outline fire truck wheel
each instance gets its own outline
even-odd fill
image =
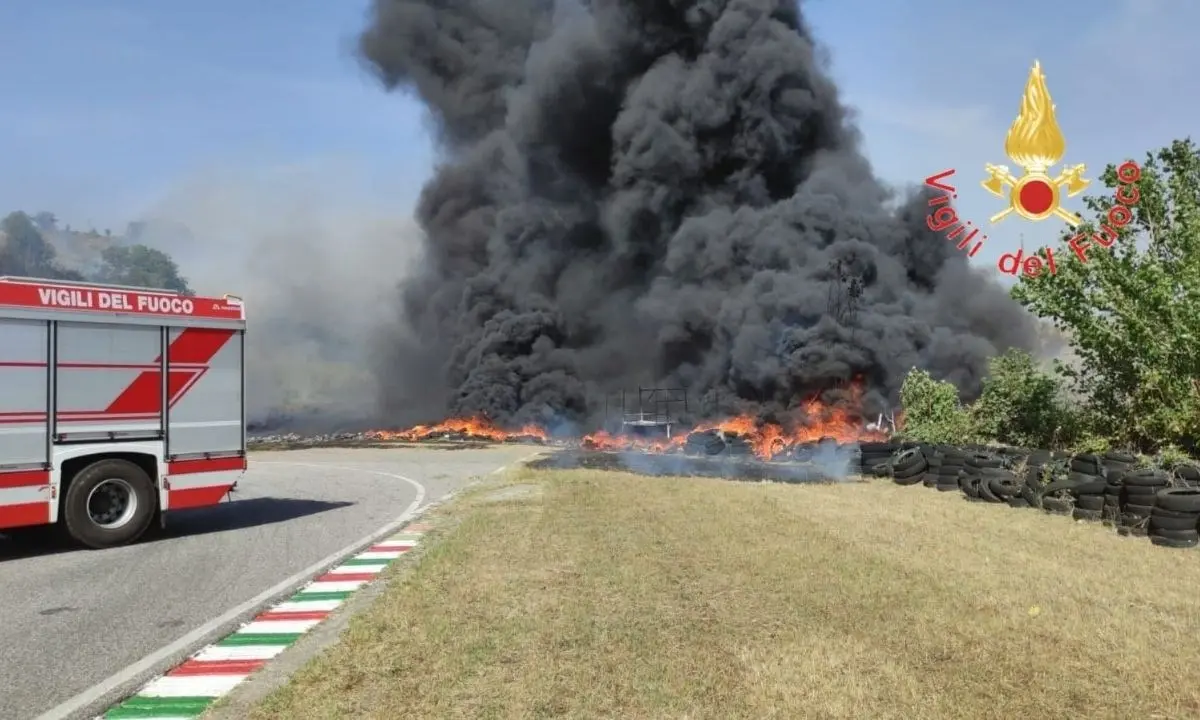
[[[156,503],[154,484],[148,475],[134,463],[118,459],[106,459],[95,462],[81,470],[71,482],[65,498],[63,513],[68,535],[82,544],[95,549],[109,548],[129,543],[141,536],[152,522]]]

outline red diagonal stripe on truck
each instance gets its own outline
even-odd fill
[[[171,344],[168,349],[168,357],[171,364],[176,365],[182,364],[205,365],[219,352],[234,334],[234,330],[196,328],[188,328],[183,330]]]
[[[143,371],[134,380],[105,410],[105,414],[146,414],[157,416],[160,411],[161,371]],[[168,396],[173,404],[196,378],[204,373],[205,369],[170,370],[168,380]]]
[[[169,370],[167,383],[168,387],[169,406],[173,406],[207,370],[207,365],[228,342],[235,330],[199,328],[186,328],[171,343],[168,349]],[[156,414],[160,412],[161,370],[149,370],[138,374],[134,381],[103,411],[108,414]],[[161,355],[154,361],[161,364]]]

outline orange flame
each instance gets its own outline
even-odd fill
[[[446,436],[461,435],[473,439],[482,439],[497,442],[520,439],[532,439],[544,442],[549,438],[545,430],[535,425],[527,425],[517,430],[511,431],[501,429],[489,420],[482,418],[452,418],[433,425],[419,425],[403,430],[396,431],[378,430],[367,433],[368,437],[375,440],[398,441],[417,441],[437,439]]]
[[[688,433],[717,431],[728,437],[735,436],[748,443],[754,455],[765,460],[774,458],[798,445],[831,437],[840,443],[885,440],[889,437],[887,431],[866,428],[857,413],[862,393],[861,385],[855,384],[847,388],[848,397],[836,405],[830,405],[813,398],[801,404],[799,416],[789,425],[760,421],[749,415],[740,415],[716,422],[705,423],[670,438],[612,434],[603,430],[583,436],[578,442],[584,449],[606,451],[638,451],[652,453],[670,453],[680,451],[686,443]],[[367,436],[379,440],[417,441],[438,439],[454,435],[497,442],[520,440],[550,441],[548,433],[541,427],[530,425],[511,431],[502,429],[485,418],[452,418],[433,425],[420,425],[401,431],[373,431]],[[902,427],[903,413],[896,411],[895,416],[897,428]]]
[[[790,428],[777,423],[757,422],[753,417],[745,415],[699,426],[694,431],[718,430],[726,434],[735,434],[748,442],[758,458],[770,459],[800,444],[816,442],[824,438],[832,438],[841,443],[886,440],[889,434],[882,430],[867,430],[856,413],[861,402],[862,386],[856,382],[847,388],[848,397],[839,405],[829,405],[814,397],[801,404],[801,415]]]
[[[615,451],[624,451],[637,450],[645,452],[660,453],[671,452],[682,447],[686,440],[686,435],[677,435],[671,438],[661,437],[647,437],[628,435],[614,435],[605,431],[600,431],[582,436],[580,443],[583,448],[592,450]]]

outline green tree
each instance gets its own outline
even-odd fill
[[[12,212],[0,224],[5,236],[4,246],[0,249],[0,274],[15,275],[46,278],[57,278],[60,272],[54,263],[56,252],[44,238],[28,215],[23,212]]]
[[[1137,187],[1140,195],[1132,223],[1118,230],[1117,239],[1108,250],[1092,242],[1085,263],[1073,260],[1067,234],[1058,250],[1058,274],[1022,279],[1013,289],[1013,297],[1039,316],[1050,320],[1066,334],[1079,361],[1075,366],[1058,366],[1086,402],[1092,432],[1147,449],[1169,443],[1191,443],[1200,433],[1200,355],[1196,344],[1200,336],[1200,153],[1192,140],[1182,140],[1146,157]],[[1109,193],[1085,200],[1095,218],[1078,229],[1090,238],[1114,204],[1113,192],[1118,186],[1115,167],[1109,166],[1102,176]]]
[[[180,276],[178,266],[167,254],[159,250],[142,245],[108,247],[102,253],[102,267],[96,279],[101,282],[160,289],[173,290],[190,294],[191,290],[185,279]]]
[[[1077,440],[1078,422],[1070,408],[1064,401],[1058,379],[1039,369],[1032,355],[1015,349],[989,360],[989,374],[984,380],[981,395],[970,407],[973,428],[979,436],[1008,445],[1038,448],[1046,448],[1073,444]]]

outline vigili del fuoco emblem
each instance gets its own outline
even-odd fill
[[[991,223],[998,223],[1013,212],[1034,223],[1056,215],[1071,227],[1079,225],[1081,217],[1061,207],[1062,194],[1072,198],[1082,192],[1091,182],[1082,175],[1087,171],[1084,164],[1065,166],[1054,178],[1046,173],[1065,156],[1066,142],[1055,115],[1055,109],[1039,62],[1035,62],[1026,84],[1018,116],[1008,131],[1005,142],[1005,152],[1023,171],[1020,177],[1014,176],[1007,166],[986,164],[984,169],[990,176],[980,184],[990,193],[1004,199],[1006,186],[1009,207],[990,217]]]

